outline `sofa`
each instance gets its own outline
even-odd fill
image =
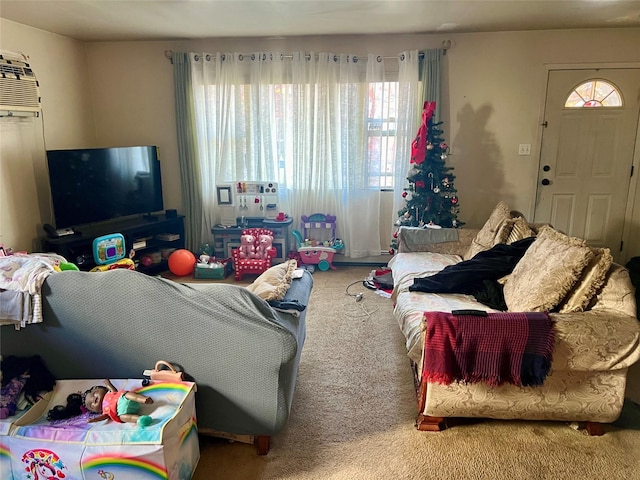
[[[627,370],[640,356],[640,324],[637,318],[634,290],[627,270],[614,262],[608,249],[589,247],[583,240],[570,237],[548,225],[533,225],[503,202],[499,202],[481,229],[441,229],[401,227],[398,232],[398,252],[389,263],[393,278],[394,315],[406,340],[406,347],[415,376],[418,405],[417,429],[437,431],[469,418],[484,418],[586,422],[586,430],[592,435],[603,434],[602,424],[614,422],[621,413],[624,400]],[[553,338],[549,370],[541,385],[527,385],[505,382],[461,381],[436,381],[424,375],[424,363],[430,344],[428,318],[434,318],[435,312],[451,312],[455,310],[483,312],[502,313],[545,312],[552,323]],[[474,266],[474,259],[490,257],[491,252],[511,248],[525,239],[531,240],[521,256],[516,258],[510,272],[488,282],[498,286],[507,308],[490,307],[480,289],[462,288],[457,280],[443,289],[430,287],[420,290],[423,285],[441,284],[441,279]],[[477,274],[478,270],[465,270]]]
[[[40,355],[56,379],[123,378],[143,378],[143,371],[153,369],[159,359],[178,365],[197,386],[196,399],[197,426],[200,433],[231,437],[252,436],[260,455],[268,453],[270,438],[285,426],[291,408],[300,358],[305,338],[305,315],[313,284],[310,273],[303,271],[300,278],[292,279],[290,262],[272,268],[290,268],[286,275],[278,274],[276,290],[258,281],[268,275],[269,271],[257,278],[251,288],[222,283],[181,283],[128,270],[117,269],[99,273],[64,271],[49,275],[41,286],[43,322],[16,329],[9,325],[1,326],[1,354],[23,356]],[[273,307],[269,294],[281,308]]]

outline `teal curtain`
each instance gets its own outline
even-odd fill
[[[202,190],[200,168],[198,160],[198,149],[195,111],[194,106],[192,84],[192,78],[189,53],[175,51],[172,55],[172,61],[174,72],[174,89],[178,153],[181,181],[182,201],[185,218],[185,238],[186,248],[197,253],[202,239],[210,237],[210,232],[203,232],[203,213]]]
[[[419,96],[420,100],[419,111],[421,114],[424,101],[436,101],[436,109],[433,117],[435,122],[439,122],[441,117],[440,113],[441,111],[441,66],[443,61],[444,49],[428,49],[420,52],[422,55],[419,65],[419,75],[422,94]]]

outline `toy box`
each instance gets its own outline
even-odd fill
[[[152,417],[154,423],[144,428],[135,424],[106,421],[88,423],[91,414],[87,413],[65,420],[47,421],[47,412],[56,405],[65,405],[68,394],[85,391],[94,385],[103,385],[103,379],[95,380],[60,380],[53,391],[24,414],[6,419],[0,429],[0,476],[3,480],[66,479],[165,479],[186,480],[192,477],[200,456],[195,413],[195,384],[191,382],[154,382],[144,387],[140,379],[111,380],[116,388],[139,392],[154,399],[154,404],[142,405],[141,412]]]
[[[230,275],[232,271],[232,263],[231,258],[227,258],[218,262],[224,266],[220,267],[213,267],[213,264],[204,264],[200,263],[196,264],[196,267],[194,273],[194,278],[199,279],[223,279]]]

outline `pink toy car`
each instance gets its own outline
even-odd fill
[[[298,254],[299,252],[301,263],[309,265],[317,265],[319,270],[324,271],[337,268],[332,265],[333,257],[336,252],[335,248],[320,246],[309,247],[298,247]]]

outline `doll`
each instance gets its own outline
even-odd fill
[[[149,426],[153,420],[147,415],[139,415],[140,404],[153,404],[153,399],[144,395],[134,392],[122,390],[118,391],[109,379],[105,379],[105,386],[97,385],[90,388],[82,394],[75,393],[68,396],[66,406],[59,405],[50,410],[47,417],[50,420],[59,420],[78,415],[86,411],[101,414],[89,419],[90,423],[108,419],[121,423],[136,423],[140,426]]]

